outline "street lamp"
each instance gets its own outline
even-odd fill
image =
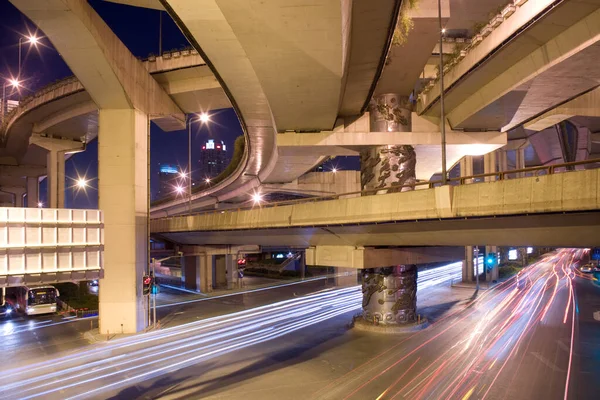
[[[211,181],[210,178],[205,178],[205,181],[208,185]]]
[[[34,46],[38,44],[39,40],[39,38],[34,35],[24,37],[20,37],[18,43],[18,53],[19,51],[18,60],[18,76],[20,77],[21,73],[22,55],[22,44],[23,42],[28,43]]]
[[[263,198],[261,194],[262,193],[256,192],[252,194],[252,199],[255,205],[256,204],[260,204],[260,203],[263,199]]]
[[[38,202],[37,204],[38,208],[43,208],[43,203],[42,202]]]
[[[194,122],[190,116],[188,119],[188,171],[189,175],[188,190],[188,194],[189,198],[188,201],[189,213],[191,213],[192,186],[192,167],[191,163],[192,145],[192,139],[191,130],[192,122]],[[198,120],[203,124],[210,122],[210,114],[203,112],[198,116]]]
[[[76,181],[77,188],[81,190],[81,189],[85,189],[87,186],[87,181],[83,178],[78,178],[77,183]]]
[[[12,78],[10,78],[5,81],[3,85],[2,107],[2,120],[4,120],[5,115],[8,110],[7,106],[6,93],[6,87],[11,85],[13,89],[17,89],[21,87],[21,83],[18,79]]]

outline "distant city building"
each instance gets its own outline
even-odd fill
[[[226,146],[221,140],[216,142],[211,139],[202,146],[199,164],[199,179],[213,178],[220,174],[228,166],[228,160]]]
[[[180,177],[179,172],[180,172],[177,166],[168,164],[159,164],[159,189],[156,196],[158,198],[162,198],[174,192],[174,188],[177,184]]]

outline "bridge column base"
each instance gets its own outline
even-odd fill
[[[134,333],[143,330],[147,323],[147,312],[145,299],[142,293],[142,278],[148,269],[147,248],[147,195],[148,191],[147,162],[148,118],[146,114],[132,109],[100,109],[99,114],[99,140],[98,144],[99,174],[98,178],[99,190],[99,207],[104,215],[104,278],[100,281],[99,292],[99,326],[101,334]]]
[[[417,301],[417,266],[412,264],[379,268],[371,268],[363,270],[363,281],[362,285],[363,301],[363,319],[367,322],[383,325],[393,325],[410,324],[417,321],[416,305]]]

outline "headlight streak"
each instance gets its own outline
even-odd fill
[[[282,311],[291,306],[296,306],[308,303],[312,301],[324,301],[330,298],[353,292],[358,293],[358,287],[351,287],[318,294],[313,294],[300,298],[287,300],[272,304],[261,306],[236,313],[217,316],[186,324],[163,329],[159,331],[155,331],[133,337],[116,339],[95,350],[93,350],[82,355],[68,356],[53,361],[53,365],[58,366],[64,363],[77,361],[83,359],[88,359],[94,355],[105,355],[114,350],[151,342],[158,340],[166,339],[177,335],[194,332],[196,330],[220,325],[237,321],[244,318],[257,317],[273,311]],[[47,363],[40,363],[13,370],[9,374],[3,375],[6,378],[17,377],[24,372],[28,373],[47,368]]]
[[[361,390],[371,383],[380,381],[384,374],[391,374],[394,367],[398,374],[408,371],[400,363],[404,362],[409,368],[417,373],[391,399],[400,396],[413,399],[432,398],[457,399],[477,396],[480,400],[489,397],[498,379],[507,369],[508,362],[519,356],[510,366],[513,371],[516,362],[520,365],[534,334],[542,323],[566,322],[570,311],[572,316],[571,333],[571,343],[564,398],[567,399],[573,356],[576,299],[572,279],[580,275],[574,266],[575,258],[580,252],[569,249],[560,249],[555,256],[547,257],[527,268],[524,273],[530,276],[532,283],[522,289],[516,289],[516,279],[511,279],[473,301],[472,305],[461,311],[460,315],[471,316],[474,304],[483,312],[482,318],[475,321],[476,329],[469,328],[465,337],[446,349],[445,353],[429,364],[416,362],[409,356],[418,356],[417,351],[440,340],[438,336],[452,327],[445,327],[441,333],[436,327],[444,317],[425,330],[412,335],[331,383],[316,393],[332,392],[331,388],[338,382],[345,382],[348,395],[339,395],[345,399],[362,396]],[[397,358],[381,359],[396,347],[417,335],[425,336],[416,348],[398,352]],[[387,375],[395,381],[378,397],[389,396],[402,379]],[[356,385],[347,385],[364,375],[365,381]],[[437,334],[425,341],[428,332]],[[369,366],[379,359],[379,365]],[[495,299],[500,299],[497,305]],[[563,310],[565,302],[567,307]]]
[[[351,303],[352,304],[341,309],[341,312],[344,313],[360,307],[360,300],[361,296],[358,292],[352,295],[346,295],[337,300],[327,302],[319,306],[318,305],[309,308],[305,308],[294,313],[285,314],[276,318],[271,318],[261,323],[253,325],[246,329],[253,328],[255,329],[263,325],[271,324],[290,319],[291,318],[300,318],[308,314],[313,314],[320,309],[328,309],[339,305]],[[169,359],[179,357],[186,354],[197,352],[200,350],[216,346],[222,346],[223,340],[217,344],[200,349],[196,349],[183,353],[179,353],[173,356],[171,356],[137,366],[131,367],[131,369],[139,368],[159,362],[163,362]],[[160,356],[163,353],[176,351],[182,348],[172,348],[158,353],[152,349],[149,350],[153,353],[142,357],[140,357],[136,360],[131,360],[116,364],[111,365],[110,367],[116,367],[150,357]],[[105,368],[99,369],[101,370],[96,369],[77,376],[70,376],[62,380],[49,382],[48,384],[54,384],[80,377],[89,373],[97,373]],[[60,390],[88,382],[95,381],[117,373],[111,373],[81,382],[61,387]],[[1,388],[3,391],[14,388],[16,385],[8,385]],[[120,374],[130,369],[121,369],[117,372]],[[213,332],[213,338],[210,340],[221,339],[218,335],[215,337]],[[305,325],[296,324],[296,328],[299,329]],[[26,389],[25,392],[35,389],[39,389],[40,387]],[[315,317],[309,317],[306,321],[312,321]],[[55,390],[50,390],[48,391],[41,394],[51,393]],[[241,340],[237,337],[227,340]],[[230,336],[238,332],[233,333],[231,332],[225,336]],[[61,375],[65,377],[65,371],[61,371]],[[250,333],[247,335],[256,335],[256,332]],[[330,318],[329,314],[325,313],[326,318]],[[273,338],[273,335],[268,335],[267,338]],[[277,327],[271,327],[267,329],[277,329]],[[88,363],[85,367],[86,368],[90,367]],[[44,378],[50,378],[50,376],[44,376]],[[39,392],[34,396],[40,396]],[[283,335],[287,331],[283,330]],[[190,343],[194,345],[198,343]],[[274,335],[278,334],[276,331]],[[335,309],[333,312],[337,312]],[[250,322],[248,325],[252,325]]]
[[[193,364],[202,360],[279,337],[305,327],[360,308],[362,296],[358,286],[318,293],[227,315],[219,316],[126,338],[120,338],[82,354],[65,356],[53,361],[50,369],[47,363],[40,363],[10,371],[3,375],[4,381],[12,382],[0,387],[0,393],[20,388],[22,393],[30,393],[26,398],[36,397],[78,387],[87,383],[109,380],[128,372],[141,373],[97,388],[90,392],[76,394],[76,398],[126,384],[132,380],[143,380],[162,374],[166,369],[175,370],[181,368],[182,363]],[[452,265],[422,272],[419,278],[419,291],[435,280],[449,280],[451,276],[460,275],[461,270]],[[146,346],[151,343],[151,347],[136,350],[134,346]],[[41,393],[31,393],[42,388],[48,389]],[[169,363],[159,368],[153,368],[160,363]],[[185,350],[200,344],[204,347]],[[151,367],[151,371],[143,372],[143,368]],[[265,318],[259,322],[247,320]],[[92,374],[93,378],[80,380]],[[69,383],[65,386],[53,387],[64,383]],[[216,298],[204,298],[198,300],[211,300]],[[68,323],[72,321],[62,321],[57,324]],[[160,360],[147,360],[156,357]],[[275,312],[283,315],[273,316]],[[37,374],[41,376],[28,377]],[[102,375],[96,376],[100,371]]]
[[[68,398],[69,400],[73,399],[84,398],[94,393],[112,388],[116,388],[125,384],[141,380],[146,380],[156,376],[162,375],[163,373],[177,370],[189,365],[193,365],[202,359],[206,359],[213,356],[226,354],[234,350],[239,350],[243,348],[277,338],[300,329],[345,313],[357,308],[357,306],[350,306],[339,310],[333,311],[319,317],[312,317],[309,321],[295,324],[279,332],[275,332],[268,334],[264,337],[258,337],[254,339],[248,340],[238,345],[231,345],[219,350],[214,350],[206,354],[198,355],[158,369],[147,372],[107,385]],[[264,331],[275,331],[272,327]],[[119,374],[123,371],[118,371],[113,374]]]

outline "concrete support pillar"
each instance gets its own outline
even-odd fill
[[[202,257],[197,255],[187,255],[183,257],[182,274],[182,282],[185,289],[196,291],[200,291],[201,283],[201,269]]]
[[[12,195],[12,199],[11,206],[14,207],[23,207],[23,197],[27,190],[23,187],[15,186],[4,186],[0,187],[0,191],[7,193]]]
[[[416,308],[417,300],[417,265],[399,265],[390,267],[366,269],[362,271],[363,277],[362,289],[363,297],[363,317],[366,322],[375,322],[385,325],[393,325],[413,323],[417,320]]]
[[[374,189],[395,185],[404,186],[416,182],[416,154],[414,148],[409,145],[396,145],[392,146],[375,146],[361,152],[361,186],[363,190]],[[370,108],[370,131],[375,132],[410,132],[412,128],[411,117],[412,106],[407,97],[396,94],[382,94],[373,98]],[[401,191],[413,190],[409,187]],[[388,191],[381,191],[382,194]]]
[[[234,289],[239,288],[239,277],[237,265],[237,256],[228,254],[225,257],[225,261],[227,273],[227,285],[228,289]]]
[[[473,174],[473,156],[464,156],[460,161],[460,175],[461,177],[472,176]],[[465,183],[472,183],[471,179],[465,181]]]
[[[484,157],[484,173],[493,173],[498,171],[497,168],[497,163],[496,152],[490,152],[492,153],[485,154]],[[487,182],[495,181],[497,177],[493,176],[489,176],[491,177],[486,177],[485,180]]]
[[[223,255],[219,255],[217,256],[213,256],[214,262],[213,277],[214,275],[214,288],[223,288],[227,286],[227,270],[225,256]]]
[[[303,251],[300,252],[300,256],[298,259],[296,263],[300,278],[305,280],[306,266],[306,253]]]
[[[99,132],[98,147],[99,169],[98,181],[99,185],[99,205],[104,217],[104,278],[100,281],[99,294],[99,328],[101,333],[133,333],[145,329],[147,312],[142,294],[142,278],[148,268],[147,249],[148,244],[147,229],[148,207],[147,199],[148,189],[147,163],[148,121],[147,115],[137,110],[129,109],[100,109],[99,114]]]
[[[53,149],[49,149],[47,156],[47,188],[48,208],[64,208],[65,188],[65,157],[64,152]]]
[[[199,288],[200,292],[205,293],[209,293],[213,291],[213,272],[212,257],[205,255],[201,255],[199,264],[200,274]]]
[[[474,264],[474,250],[473,246],[465,246],[465,258],[463,262],[462,269],[462,282],[472,282],[474,278],[475,265]]]
[[[498,168],[498,170],[503,172],[508,170],[508,162],[507,151],[505,150],[497,150]]]
[[[359,270],[355,268],[344,268],[338,267],[340,268],[335,268],[335,285],[343,287],[348,286],[353,286],[357,285],[358,281],[358,274]]]
[[[499,279],[499,275],[498,264],[495,264],[491,270],[487,268],[487,264],[486,267],[486,281],[489,282],[496,281]],[[486,246],[485,249],[485,253],[486,257],[488,253],[497,253],[497,246]],[[485,262],[485,257],[484,259],[484,264]]]
[[[515,150],[515,161],[516,159],[515,169],[520,170],[518,169],[523,169],[526,167],[525,164],[525,148],[519,148]],[[522,173],[517,173],[517,177],[519,178],[524,177],[524,173],[520,172]]]
[[[85,144],[81,142],[50,137],[38,134],[33,134],[30,138],[30,144],[36,145],[47,150],[48,150],[47,159],[47,189],[48,207],[53,208],[64,208],[65,188],[65,155],[80,152],[85,150]]]
[[[36,177],[27,177],[27,207],[32,208],[37,208],[39,200],[39,179]]]

